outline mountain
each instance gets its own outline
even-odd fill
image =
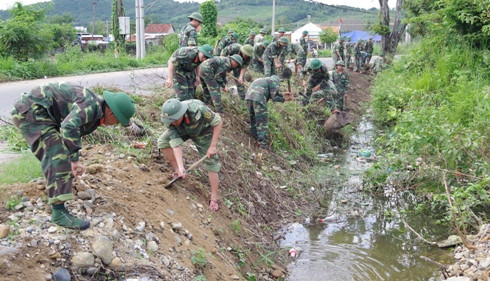
[[[318,4],[300,0],[276,0],[276,25],[291,28],[295,28],[308,22],[308,15],[311,15],[311,21],[320,24],[338,23],[340,18],[345,22],[355,22],[359,26],[363,26],[369,21],[373,22],[377,20],[377,9],[368,10],[344,6],[333,6]],[[96,20],[106,21],[111,19],[112,0],[52,0],[52,3],[42,3],[31,5],[37,7],[46,8],[48,17],[68,13],[74,18],[74,24],[85,26],[92,22],[95,8]],[[237,18],[250,18],[270,26],[272,10],[272,1],[256,0],[224,0],[217,3],[218,11],[218,21],[224,23]],[[199,3],[181,3],[170,0],[145,0],[145,15],[148,23],[172,23],[178,29],[188,21],[187,16],[193,12],[199,10]],[[126,14],[134,20],[135,0],[122,0]],[[0,18],[8,18],[10,12],[0,11]],[[92,6],[92,2],[97,3]]]

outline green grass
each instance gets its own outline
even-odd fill
[[[20,157],[10,162],[0,164],[0,185],[3,184],[26,183],[32,180],[43,176],[40,163],[31,152],[24,152]]]

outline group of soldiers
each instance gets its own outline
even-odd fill
[[[363,66],[369,66],[372,57],[374,46],[372,36],[366,41],[360,39],[355,43],[351,43],[350,37],[340,37],[339,40],[332,45],[332,57],[334,61],[340,60],[344,61],[345,66],[350,68],[351,59],[354,58],[354,65],[353,70],[356,72],[360,72]],[[379,72],[386,67],[384,58],[384,54],[385,53],[381,52],[378,58],[374,62],[372,70],[375,74]]]
[[[219,211],[218,198],[219,174],[221,167],[217,154],[217,144],[223,124],[222,117],[224,110],[221,100],[221,90],[228,92],[227,76],[234,80],[240,99],[244,101],[249,113],[251,134],[260,149],[267,154],[268,146],[268,101],[282,102],[294,100],[291,91],[280,91],[280,82],[291,78],[292,72],[286,65],[286,57],[294,56],[295,73],[300,75],[304,88],[303,105],[315,104],[327,106],[334,114],[343,110],[349,87],[349,77],[344,68],[350,59],[343,46],[343,37],[335,46],[335,69],[331,71],[318,59],[313,59],[307,64],[306,30],[298,44],[290,43],[285,35],[285,30],[281,28],[271,42],[264,39],[267,30],[261,29],[257,35],[252,31],[244,46],[237,43],[238,35],[232,30],[213,47],[207,44],[199,46],[196,29],[203,22],[200,13],[192,13],[189,17],[189,23],[182,28],[179,41],[180,47],[173,53],[168,62],[168,75],[165,85],[174,89],[176,97],[163,102],[160,119],[167,127],[156,143],[174,170],[172,177],[177,178],[186,178],[186,170],[184,166],[182,144],[191,138],[201,157],[207,156],[203,164],[208,173],[211,191],[209,209]],[[120,124],[133,128],[134,123],[130,120],[136,110],[133,101],[127,94],[104,91],[102,97],[81,86],[61,82],[42,85],[22,95],[12,111],[12,121],[21,131],[35,156],[40,160],[46,180],[49,202],[52,206],[52,222],[63,227],[83,230],[89,228],[90,223],[70,214],[65,208],[64,203],[74,198],[72,191],[72,179],[85,173],[85,167],[78,157],[82,145],[80,137],[91,133],[100,126]],[[257,73],[264,75],[256,79],[246,88],[244,84],[244,75],[250,64]],[[203,90],[202,99],[196,99],[196,88],[200,84]],[[360,49],[360,43],[356,43],[355,52]]]

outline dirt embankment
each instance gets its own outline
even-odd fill
[[[208,209],[209,190],[206,170],[200,167],[170,189],[162,188],[170,181],[171,167],[154,149],[146,149],[152,155],[144,161],[138,159],[130,148],[123,152],[112,143],[87,145],[82,149],[83,160],[89,171],[74,183],[75,200],[66,204],[71,212],[91,221],[91,229],[81,232],[59,228],[50,223],[49,205],[45,204],[44,181],[4,186],[0,194],[3,203],[13,195],[18,195],[24,200],[14,211],[6,210],[4,203],[0,208],[0,224],[10,225],[10,235],[0,240],[0,280],[49,280],[54,272],[60,273],[60,268],[66,268],[74,280],[100,280],[144,277],[167,280],[194,280],[199,274],[210,280],[271,280],[286,274],[285,266],[288,262],[287,250],[279,249],[275,242],[274,232],[287,222],[299,220],[316,206],[310,198],[308,172],[310,163],[300,159],[291,160],[273,153],[259,156],[255,145],[248,133],[247,115],[243,109],[230,102],[224,118],[224,125],[218,148],[222,167],[220,190],[220,212],[214,212]],[[372,76],[350,72],[352,89],[349,93],[350,106],[357,115],[361,111],[361,104],[369,99],[369,87]],[[152,123],[158,124],[159,108],[154,99],[144,97],[138,101],[141,117]],[[186,167],[198,159],[198,154],[190,141],[184,147]],[[154,131],[159,132],[163,130],[159,124]]]

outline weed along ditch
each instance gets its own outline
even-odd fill
[[[413,207],[414,196],[409,192],[404,194],[386,193],[382,196],[375,196],[363,191],[363,174],[376,160],[375,150],[372,145],[377,133],[368,111],[362,119],[350,140],[349,146],[335,153],[319,154],[324,164],[317,168],[324,184],[321,190],[317,190],[320,208],[314,211],[312,216],[307,218],[303,223],[293,223],[282,229],[279,233],[283,238],[279,240],[281,247],[288,249],[293,261],[289,264],[290,275],[286,280],[295,281],[308,280],[435,280],[440,276],[439,267],[423,260],[420,256],[439,259],[445,252],[435,247],[424,244],[413,235],[402,223],[396,210]],[[408,224],[418,229],[423,229],[433,235],[442,234],[443,228],[426,226],[431,220],[423,216],[406,217]]]

